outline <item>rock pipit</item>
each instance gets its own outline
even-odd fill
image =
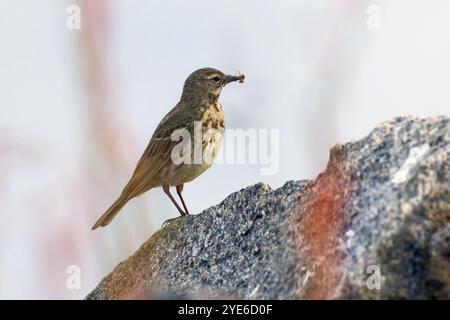
[[[226,75],[220,71],[212,68],[202,68],[189,75],[184,84],[182,96],[176,106],[165,116],[156,129],[148,145],[140,159],[132,176],[119,197],[94,225],[92,229],[108,225],[125,204],[133,198],[153,188],[162,186],[164,191],[176,207],[182,216],[189,213],[182,195],[184,183],[192,181],[210,167],[219,149],[224,131],[224,116],[221,105],[218,100],[222,89],[226,84],[236,81],[243,82],[244,75],[234,76]],[[180,207],[169,191],[170,186],[175,186],[184,210]],[[194,159],[196,154],[196,142],[201,148],[201,154],[200,159]],[[188,137],[177,135],[183,142],[178,139],[174,139],[174,132],[186,132]],[[196,141],[196,124],[200,124],[201,137]],[[182,142],[184,147],[175,152],[175,147],[179,147]],[[183,162],[178,161],[181,153]]]

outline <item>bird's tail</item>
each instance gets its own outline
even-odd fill
[[[109,224],[123,207],[131,198],[127,195],[123,193],[119,196],[119,197],[112,205],[98,220],[93,226],[92,229],[93,230],[99,227],[103,227]]]

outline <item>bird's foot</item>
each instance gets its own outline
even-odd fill
[[[163,222],[162,227],[162,228],[167,224],[184,216],[183,214],[182,216],[180,216],[173,218],[168,219]]]

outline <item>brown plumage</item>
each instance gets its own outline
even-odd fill
[[[92,229],[108,225],[117,214],[129,200],[153,188],[162,186],[164,191],[177,208],[182,216],[189,213],[181,193],[185,182],[192,181],[211,166],[211,162],[209,161],[194,162],[194,148],[195,140],[191,144],[191,163],[174,163],[172,154],[173,148],[178,145],[181,141],[173,141],[172,134],[178,129],[183,129],[190,134],[191,140],[195,139],[195,123],[200,123],[202,128],[201,145],[203,156],[214,160],[220,146],[224,130],[224,117],[221,105],[218,100],[222,89],[228,83],[238,80],[243,83],[244,75],[234,76],[225,75],[221,71],[211,68],[203,68],[192,73],[185,81],[181,98],[177,105],[165,116],[156,129],[148,145],[140,159],[132,176],[119,197],[94,225]],[[172,196],[169,190],[170,186],[175,186],[183,206],[184,212]]]

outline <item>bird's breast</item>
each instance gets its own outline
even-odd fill
[[[217,101],[216,103],[208,107],[203,113],[201,119],[204,128],[209,129],[209,128],[214,129],[223,130],[225,126],[224,121],[224,115],[220,102]]]
[[[202,138],[202,147],[200,159],[196,160],[194,154],[195,154],[194,145],[191,151],[192,157],[191,162],[177,165],[173,163],[169,165],[166,169],[162,171],[159,177],[160,181],[160,184],[165,184],[173,186],[179,185],[194,180],[209,168],[210,168],[214,161],[220,148],[223,135],[223,130],[209,130],[204,132]]]
[[[201,120],[202,127],[201,144],[196,141],[195,139],[198,139],[197,135],[192,132],[191,133],[192,140],[190,144],[191,146],[190,163],[176,164],[172,163],[168,167],[161,171],[158,176],[159,184],[165,184],[174,186],[194,180],[212,165],[220,149],[221,144],[225,128],[224,121],[224,115],[222,110],[217,108],[213,105],[205,109],[197,119]],[[198,151],[202,154],[198,157]],[[200,145],[202,150],[197,150],[196,148],[200,149]]]

